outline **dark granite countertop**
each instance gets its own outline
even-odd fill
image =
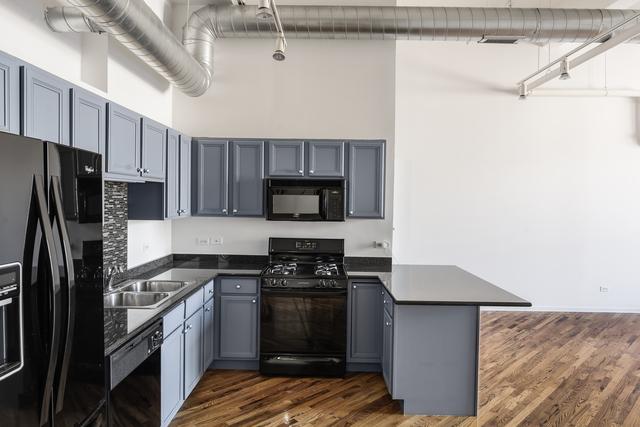
[[[394,265],[391,272],[360,272],[348,271],[349,279],[360,278],[371,278],[380,280],[393,298],[395,303],[400,304],[427,305],[462,305],[485,306],[513,306],[530,307],[531,303],[464,270],[455,266],[419,265]]]
[[[189,282],[189,285],[173,295],[165,303],[154,309],[104,308],[105,332],[105,355],[111,354],[130,339],[150,325],[158,320],[180,302],[196,292],[199,288],[219,275],[226,275],[259,276],[261,269],[225,269],[219,268],[215,269],[195,268],[174,268],[172,263],[165,266],[157,268],[139,277],[139,279],[171,280]]]

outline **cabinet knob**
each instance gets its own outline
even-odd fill
[[[143,172],[146,173],[150,173],[150,170],[148,169],[143,169]]]
[[[95,172],[95,168],[90,166],[85,165],[84,168],[85,172],[88,173],[93,173]]]
[[[240,284],[236,284],[235,288],[236,286],[236,289],[240,289],[241,287],[241,285]]]
[[[222,209],[223,214],[224,213],[227,213],[227,209]]]
[[[208,307],[206,308],[205,309],[206,312],[210,312],[211,310],[212,309]]]
[[[136,171],[138,172],[142,172],[142,169],[138,167],[137,169],[136,167]]]
[[[315,171],[314,170],[310,170],[309,172],[310,174],[314,174]]]
[[[387,305],[386,304],[389,302],[385,299],[383,299],[383,304]]]
[[[351,209],[349,212],[350,215],[353,215],[354,213],[353,209],[352,211]]]
[[[353,289],[356,289],[357,287],[357,285],[353,285]]]
[[[391,326],[391,322],[385,322],[385,324],[388,328],[389,327]]]
[[[180,214],[182,213],[182,210],[177,210],[177,213]]]
[[[237,213],[239,211],[237,209],[233,209],[233,213]]]
[[[298,172],[299,174],[303,174],[303,170],[299,170]]]
[[[214,293],[213,289],[211,289],[207,292],[210,294],[213,294]]]
[[[258,301],[256,299],[252,299],[252,303],[254,304]]]

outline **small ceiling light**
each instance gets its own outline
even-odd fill
[[[569,63],[568,58],[564,58],[562,62],[561,61],[560,70],[561,74],[560,75],[560,80],[569,80],[571,77],[569,73]]]
[[[282,35],[278,35],[277,39],[276,40],[276,46],[275,50],[273,54],[273,59],[277,61],[281,61],[285,60],[286,41]]]
[[[273,13],[270,0],[259,0],[258,3],[256,13],[256,18],[263,20],[273,19]]]

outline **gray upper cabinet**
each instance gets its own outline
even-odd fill
[[[67,82],[32,66],[23,66],[22,88],[23,110],[22,118],[24,135],[30,137],[52,142],[69,145],[70,103],[70,95],[71,85]]]
[[[256,359],[258,355],[258,297],[255,295],[222,295],[220,298],[220,311],[219,316],[220,322],[219,331],[219,357],[222,359]]]
[[[77,88],[72,88],[71,102],[72,108],[71,135],[71,145],[74,147],[102,154],[105,154],[106,128],[106,109],[107,101],[103,98],[84,90]]]
[[[166,167],[165,196],[166,200],[165,205],[166,211],[165,216],[168,220],[179,216],[179,194],[180,152],[180,143],[179,134],[170,128],[167,132],[167,152],[166,156],[167,162]]]
[[[162,425],[168,425],[170,421],[177,412],[182,404],[183,400],[183,371],[184,343],[183,339],[182,328],[179,328],[165,337],[161,349],[161,415]]]
[[[204,371],[203,356],[203,309],[201,306],[191,317],[184,322],[184,391],[183,398],[186,398],[193,390],[202,376]]]
[[[107,156],[106,167],[107,177],[126,180],[132,180],[141,181],[140,174],[141,170],[140,166],[141,146],[140,130],[141,118],[138,114],[116,104],[109,102],[107,106],[108,115],[107,130]]]
[[[232,216],[263,216],[264,212],[263,203],[264,152],[263,143],[260,141],[235,141],[231,142],[232,152],[231,180],[230,185]]]
[[[268,170],[269,176],[304,176],[304,141],[270,141],[267,143],[268,157]]]
[[[180,135],[179,140],[179,202],[178,207],[180,216],[191,216],[191,149],[192,144],[190,136]]]
[[[344,142],[326,141],[311,141],[307,143],[307,168],[308,166],[307,175],[310,177],[344,177]]]
[[[192,172],[193,178],[192,201],[194,205],[194,211],[197,215],[210,216],[228,216],[228,150],[227,141],[213,140],[197,140],[192,145]]]
[[[364,218],[384,218],[385,143],[381,141],[373,141],[369,142],[349,142],[348,201],[348,216]]]
[[[214,358],[214,300],[212,299],[206,303],[204,307],[204,318],[203,341],[204,350],[203,354],[204,364],[204,369],[206,370],[212,362]]]
[[[166,147],[167,128],[162,125],[147,118],[141,118],[142,142],[142,161],[141,165],[142,171],[142,177],[146,180],[162,181],[165,179]]]
[[[379,283],[375,282],[370,283],[364,282],[350,282],[349,299],[348,356],[349,362],[362,363],[380,363],[381,359],[382,344],[381,327],[382,322],[381,297],[381,291]]]
[[[8,132],[16,134],[20,134],[20,66],[17,60],[7,55],[0,53],[0,131]]]

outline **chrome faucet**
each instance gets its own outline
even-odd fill
[[[119,265],[112,265],[107,268],[106,276],[107,280],[107,292],[110,292],[114,290],[114,281],[118,275],[116,274],[120,274],[125,273],[126,269],[123,265],[117,266]]]

